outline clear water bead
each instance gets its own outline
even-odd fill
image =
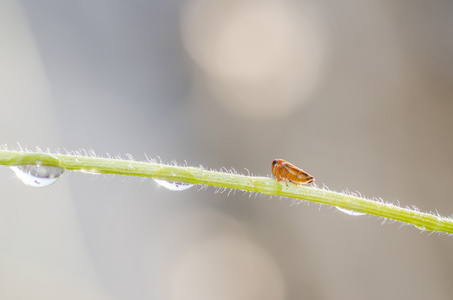
[[[26,185],[33,187],[46,187],[57,181],[64,172],[64,169],[59,167],[60,163],[59,159],[52,155],[45,153],[27,153],[16,158],[11,162],[15,163],[10,168],[21,181]]]
[[[25,184],[32,187],[45,187],[50,185],[57,181],[62,174],[64,173],[64,169],[59,168],[55,167],[44,166],[30,165],[23,165],[19,166],[10,167],[14,172],[19,179]]]
[[[91,170],[85,169],[81,169],[80,172],[82,173],[94,175],[99,175],[101,174],[98,170],[94,169],[89,169]]]
[[[167,188],[168,190],[175,191],[181,191],[186,190],[194,186],[193,184],[182,183],[169,181],[154,179],[153,180],[161,186]]]
[[[423,231],[430,231],[432,230],[428,229],[424,226],[420,226],[414,225],[415,227]]]
[[[345,208],[336,207],[338,210],[349,215],[354,216],[361,216],[366,215],[366,213],[356,212],[356,211],[344,209]]]

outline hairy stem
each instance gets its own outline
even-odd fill
[[[8,166],[34,164],[47,165],[75,171],[145,177],[169,181],[218,187],[261,193],[268,195],[281,196],[331,205],[348,210],[382,217],[414,225],[421,230],[442,232],[453,234],[453,219],[434,215],[378,201],[369,200],[364,198],[312,187],[283,183],[268,177],[257,177],[221,172],[204,170],[200,168],[175,166],[149,162],[144,162],[76,155],[51,154],[58,159],[47,159],[48,155],[41,153],[36,153],[9,151],[0,151],[0,164]]]

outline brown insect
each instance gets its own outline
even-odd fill
[[[313,175],[312,176],[301,169],[286,161],[281,159],[275,159],[272,163],[272,173],[278,182],[284,180],[288,186],[288,182],[295,184],[308,184],[314,181]]]

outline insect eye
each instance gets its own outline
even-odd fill
[[[272,163],[273,167],[274,166],[277,164],[277,160],[274,160]]]

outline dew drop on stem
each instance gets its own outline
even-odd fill
[[[27,153],[15,158],[12,162],[13,164],[10,168],[15,174],[25,185],[33,187],[46,187],[56,182],[64,172],[64,169],[60,167],[60,161],[55,156],[44,153]]]
[[[356,211],[344,209],[345,208],[336,207],[338,210],[349,215],[354,216],[361,216],[366,215],[366,213],[356,212]]]
[[[161,186],[167,188],[168,190],[175,191],[181,191],[186,190],[194,186],[193,184],[182,183],[169,181],[154,179],[155,182],[159,184],[159,186]]]

